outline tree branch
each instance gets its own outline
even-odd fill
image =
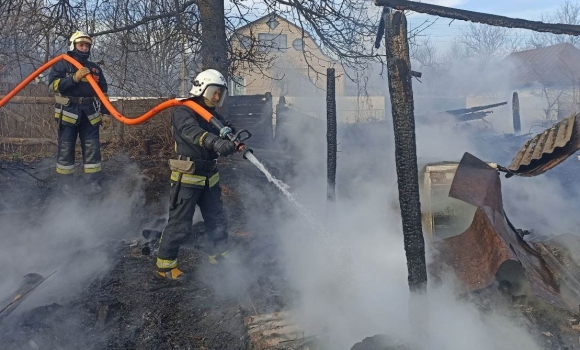
[[[175,11],[163,13],[156,15],[143,18],[138,21],[126,26],[98,32],[90,34],[93,37],[108,34],[120,32],[133,29],[149,22],[164,18],[175,17],[179,15],[185,11],[187,7],[192,5],[197,4],[197,0],[190,0],[185,2],[181,8]]]

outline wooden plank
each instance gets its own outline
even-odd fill
[[[0,143],[5,144],[31,145],[56,144],[54,145],[58,144],[57,143],[55,139],[49,138],[23,138],[11,137],[7,137],[5,138],[0,138]]]
[[[9,103],[18,104],[54,104],[55,100],[54,96],[13,96],[9,101]],[[4,95],[0,95],[0,99],[4,98],[6,96]]]
[[[270,314],[265,314],[246,317],[244,322],[248,330],[251,345],[251,349],[256,350],[264,350],[269,349],[286,350],[302,348],[307,349],[299,346],[315,337],[313,333],[305,330],[298,324],[293,321],[293,314],[289,311],[283,311]]]

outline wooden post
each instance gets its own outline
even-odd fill
[[[151,140],[149,139],[142,139],[140,143],[141,151],[143,155],[147,155],[147,156],[151,155]]]
[[[336,111],[335,88],[335,68],[327,68],[327,94],[326,98],[327,106],[327,202],[334,202],[336,194],[335,193],[337,158],[337,118]]]
[[[518,93],[514,91],[512,101],[512,107],[513,123],[514,133],[520,133],[521,131],[520,109]]]
[[[268,139],[268,143],[274,139],[274,117],[272,101],[272,96],[271,92],[266,92],[265,95],[265,104],[264,108],[266,109],[265,118],[270,121],[269,122],[270,130],[267,132],[269,132],[271,136],[272,137]]]
[[[118,126],[117,133],[117,142],[119,142],[121,144],[125,143],[124,142],[124,138],[125,124],[121,122],[115,120]],[[125,107],[125,101],[121,99],[120,104],[121,113],[124,114],[125,110],[124,105]]]
[[[425,258],[425,244],[422,232],[417,163],[413,96],[411,80],[411,71],[407,33],[407,23],[405,15],[401,12],[395,12],[388,15],[386,25],[386,44],[389,87],[392,109],[393,125],[395,136],[395,152],[400,206],[408,271],[408,279],[409,287],[412,292],[419,292],[426,291],[427,277]]]
[[[283,120],[282,115],[284,111],[286,102],[285,103],[285,98],[284,96],[280,96],[278,102],[276,106],[274,121],[274,127],[273,135],[274,138],[278,137],[279,130],[279,126],[280,126]]]

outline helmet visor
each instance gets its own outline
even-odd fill
[[[215,85],[210,85],[206,87],[203,96],[210,107],[218,107],[222,106],[224,100],[227,93],[227,88],[223,86]]]

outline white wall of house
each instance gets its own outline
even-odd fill
[[[364,122],[381,121],[385,120],[385,98],[382,96],[375,96],[358,98],[354,96],[336,96],[337,121],[340,123],[349,123]],[[291,96],[285,96],[286,101],[286,105],[294,110],[298,111],[317,119],[326,120],[327,116],[326,100],[325,96],[313,97]],[[278,103],[279,97],[273,97],[273,103],[274,107]]]

